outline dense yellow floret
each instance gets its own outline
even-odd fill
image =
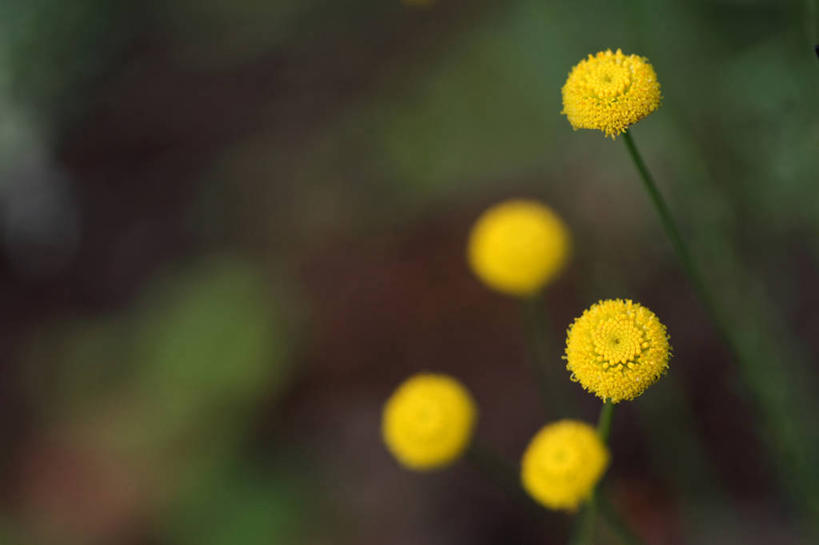
[[[517,296],[533,295],[556,276],[566,264],[570,251],[570,238],[568,230],[561,218],[550,208],[536,201],[528,200],[510,200],[492,206],[479,217],[471,231],[468,246],[468,261],[473,272],[488,286],[506,294]]]
[[[602,399],[615,403],[636,398],[649,386],[654,383],[667,371],[671,350],[666,329],[655,314],[645,307],[631,300],[604,300],[593,305],[571,324],[568,331],[565,357],[572,380],[577,381],[586,389]]]
[[[583,422],[571,420],[562,420],[543,427],[532,439],[522,458],[521,477],[524,489],[537,501],[550,509],[571,511],[575,511],[582,502],[589,498],[595,486],[602,476],[609,462],[609,453],[593,427]]]
[[[614,138],[658,108],[661,100],[660,85],[653,67],[645,57],[623,54],[619,48],[614,54],[610,49],[590,56],[573,67],[562,90],[563,100],[563,111],[574,129],[597,129]]]
[[[387,448],[402,465],[413,470],[427,470],[447,465],[457,459],[467,447],[472,436],[476,414],[475,404],[467,389],[455,379],[445,375],[424,373],[413,376],[400,385],[385,404],[382,420],[382,435]]]

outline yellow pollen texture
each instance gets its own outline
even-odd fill
[[[581,502],[589,498],[594,487],[602,476],[609,462],[609,453],[593,427],[583,422],[572,420],[562,420],[543,427],[532,439],[523,456],[521,467],[521,479],[524,489],[537,501],[550,509],[572,511],[576,511]]]
[[[579,382],[584,388],[602,399],[617,403],[623,400],[633,400],[667,371],[671,350],[666,329],[654,313],[645,307],[630,300],[603,300],[593,305],[571,324],[568,331],[565,358],[573,381]]]
[[[659,107],[661,99],[660,85],[653,67],[646,58],[635,55],[626,55],[619,49],[614,53],[610,50],[602,51],[588,57],[573,67],[562,90],[563,100],[563,111],[574,129],[598,129],[613,138],[626,131],[628,127],[641,120]]]
[[[408,468],[416,470],[426,470],[445,466],[459,457],[468,445],[472,435],[476,414],[475,404],[466,388],[456,380],[446,375],[423,373],[411,377],[399,386],[386,403],[382,418],[382,437],[388,449],[401,464]]]

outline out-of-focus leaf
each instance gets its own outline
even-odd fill
[[[395,169],[398,179],[411,183],[423,192],[437,193],[465,180],[485,179],[501,173],[524,170],[543,163],[548,152],[550,128],[560,120],[559,88],[563,70],[548,53],[554,23],[542,5],[525,2],[499,16],[492,24],[467,33],[451,48],[441,51],[441,56],[431,60],[431,66],[398,101],[379,113],[386,125],[383,130],[388,164]]]
[[[215,260],[164,280],[149,290],[138,318],[135,345],[138,367],[136,379],[155,405],[166,411],[168,417],[193,418],[205,410],[241,407],[262,395],[269,395],[275,391],[282,377],[283,334],[267,282],[258,271],[246,264],[227,260]]]
[[[59,0],[42,0],[34,2],[14,1],[0,3],[0,47],[6,46],[12,91],[14,96],[40,108],[39,114],[76,114],[71,109],[81,109],[83,89],[120,54],[137,28],[138,15],[130,7],[129,2],[108,2],[104,0],[81,0],[70,2]]]
[[[284,545],[296,542],[305,507],[302,495],[303,483],[299,483],[294,476],[281,473],[270,475],[258,475],[249,470],[217,472],[201,479],[197,485],[190,488],[169,511],[164,530],[172,538],[172,542],[181,545],[266,545],[273,543]]]
[[[37,400],[36,406],[44,412],[62,418],[71,414],[76,414],[93,406],[119,384],[130,365],[126,326],[116,318],[88,320],[81,319],[64,320],[46,327],[33,337],[25,353],[26,364],[24,378],[27,388]]]
[[[193,1],[189,0],[172,0],[158,4],[159,20],[167,29],[168,34],[178,40],[177,51],[182,54],[187,62],[196,64],[201,67],[206,64],[210,67],[229,63],[246,62],[257,56],[265,54],[288,38],[298,26],[294,23],[303,12],[313,7],[314,1],[278,0],[274,1],[252,0],[241,2],[227,2],[220,0]]]

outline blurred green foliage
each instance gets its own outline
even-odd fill
[[[159,4],[150,16],[172,36],[176,46],[175,51],[180,58],[197,67],[215,69],[252,61],[267,54],[271,49],[279,47],[296,31],[299,18],[311,7],[311,2],[299,2],[295,0],[246,0],[242,2],[226,2],[222,0],[178,0]]]
[[[150,494],[162,505],[172,506],[157,512],[181,543],[201,543],[206,534],[213,544],[223,543],[240,526],[234,542],[252,544],[278,539],[288,542],[296,526],[297,496],[292,493],[299,476],[252,478],[246,475],[261,469],[241,462],[251,416],[258,402],[274,400],[289,375],[287,321],[283,319],[272,282],[251,264],[231,258],[212,257],[158,278],[142,293],[130,312],[84,321],[74,319],[49,326],[31,340],[27,356],[30,394],[48,427],[56,431],[68,426],[78,439],[135,465],[156,488]],[[235,467],[243,468],[234,483]],[[219,527],[206,527],[204,519]]]
[[[545,150],[554,145],[551,132],[560,120],[552,114],[560,107],[555,90],[556,76],[565,71],[552,53],[556,25],[544,2],[521,2],[498,11],[492,25],[480,25],[464,30],[453,44],[439,53],[429,54],[423,66],[411,66],[409,71],[416,79],[400,82],[401,89],[390,86],[385,104],[379,103],[368,114],[374,118],[376,129],[372,140],[383,141],[386,166],[394,173],[395,183],[406,184],[410,198],[419,192],[434,195],[450,195],[455,188],[462,191],[475,184],[486,186],[489,181],[510,171],[526,171],[543,163]]]
[[[140,27],[139,19],[132,16],[129,6],[134,5],[128,0],[121,2],[107,2],[103,0],[80,0],[69,3],[58,0],[39,0],[29,1],[13,0],[0,4],[0,63],[9,85],[9,91],[16,100],[33,107],[39,122],[47,126],[61,128],[67,120],[75,121],[86,111],[84,102],[74,99],[93,88],[107,72],[110,66],[118,61]]]
[[[136,357],[140,362],[138,382],[151,393],[152,401],[174,413],[178,409],[182,414],[204,410],[222,410],[231,403],[247,404],[261,394],[274,395],[283,374],[284,333],[279,325],[278,308],[272,306],[265,281],[259,272],[243,264],[216,261],[186,274],[179,275],[149,289],[145,295],[138,312],[134,346]]]
[[[270,543],[298,543],[299,526],[305,523],[304,512],[303,484],[298,477],[282,469],[275,474],[260,475],[247,468],[237,468],[232,471],[226,471],[204,476],[182,495],[178,504],[169,510],[163,534],[167,535],[172,543],[183,545],[266,545]]]
[[[144,290],[131,313],[93,320],[68,320],[46,329],[31,344],[32,355],[41,365],[33,367],[32,393],[46,396],[43,404],[56,406],[61,410],[84,406],[87,401],[96,399],[112,388],[125,388],[147,398],[164,414],[162,425],[173,426],[170,416],[176,414],[183,421],[195,421],[205,412],[246,407],[261,395],[274,396],[286,374],[286,342],[278,306],[271,304],[271,291],[261,273],[248,265],[231,259],[212,258],[196,266],[159,279]],[[40,374],[45,367],[49,374]]]

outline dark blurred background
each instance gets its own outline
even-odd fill
[[[675,352],[670,373],[637,401],[617,406],[607,487],[621,513],[650,544],[815,544],[819,505],[819,428],[816,424],[819,344],[819,70],[816,2],[764,0],[474,1],[184,0],[4,0],[0,5],[0,439],[0,544],[152,544],[160,545],[564,543],[572,521],[561,513],[530,517],[477,469],[464,462],[442,472],[420,475],[400,469],[379,443],[380,407],[395,385],[414,371],[433,370],[455,374],[473,391],[481,410],[478,437],[515,463],[529,439],[543,423],[563,416],[594,420],[600,403],[569,381],[560,356],[566,326],[598,298],[631,297],[652,308],[668,326]],[[664,105],[633,131],[747,355],[747,364],[733,362],[679,268],[624,149],[598,132],[573,132],[561,113],[560,89],[571,66],[589,53],[616,47],[650,57],[663,85]],[[468,228],[482,209],[503,198],[539,198],[562,214],[575,237],[574,261],[539,303],[548,315],[549,374],[562,400],[542,408],[531,376],[522,302],[491,292],[472,277],[464,258]],[[603,529],[601,543],[617,542]]]

